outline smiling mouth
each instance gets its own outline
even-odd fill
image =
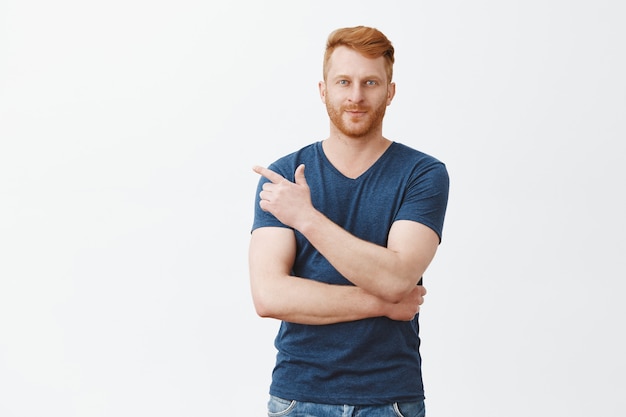
[[[365,110],[359,109],[346,109],[345,112],[353,116],[359,116],[363,115],[367,113]]]

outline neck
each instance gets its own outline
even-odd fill
[[[386,150],[392,142],[381,135],[356,138],[348,137],[344,135],[335,135],[331,134],[322,144],[325,155],[334,166],[344,175],[349,178],[357,178],[370,168]]]

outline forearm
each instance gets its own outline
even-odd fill
[[[354,284],[372,294],[391,302],[397,302],[407,294],[416,285],[427,266],[432,256],[425,254],[423,262],[407,261],[406,256],[388,247],[384,247],[358,238],[332,222],[320,212],[314,211],[300,224],[298,229],[311,243],[343,276]]]
[[[308,279],[291,276],[282,276],[278,277],[262,277],[263,285],[255,285],[254,276],[252,282],[252,291],[255,308],[258,315],[296,323],[318,325],[351,321],[391,314],[392,305],[358,287],[349,285],[332,285]]]

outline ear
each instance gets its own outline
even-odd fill
[[[326,86],[324,81],[319,81],[318,86],[320,97],[322,102],[325,103],[326,101]]]
[[[387,105],[388,107],[391,103],[395,95],[396,90],[396,86],[395,82],[391,82],[393,83],[389,83],[387,93]]]

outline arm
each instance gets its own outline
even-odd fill
[[[303,324],[328,324],[362,319],[371,317],[386,316],[395,320],[411,320],[418,311],[426,292],[423,287],[415,287],[413,291],[399,303],[389,303],[355,286],[327,284],[304,278],[291,276],[290,272],[295,256],[295,237],[291,229],[276,227],[265,227],[254,230],[251,237],[249,252],[250,284],[255,308],[258,315]]]
[[[304,235],[315,247],[341,274],[357,286],[376,296],[393,303],[398,302],[411,293],[435,255],[439,242],[439,237],[433,230],[419,223],[407,220],[394,222],[389,233],[387,247],[381,246],[359,239],[328,219],[311,204],[310,193],[304,174],[304,166],[300,165],[295,174],[295,183],[288,181],[278,174],[265,168],[255,166],[255,171],[272,181],[265,184],[261,193],[261,208],[270,212],[282,222],[296,229]]]

